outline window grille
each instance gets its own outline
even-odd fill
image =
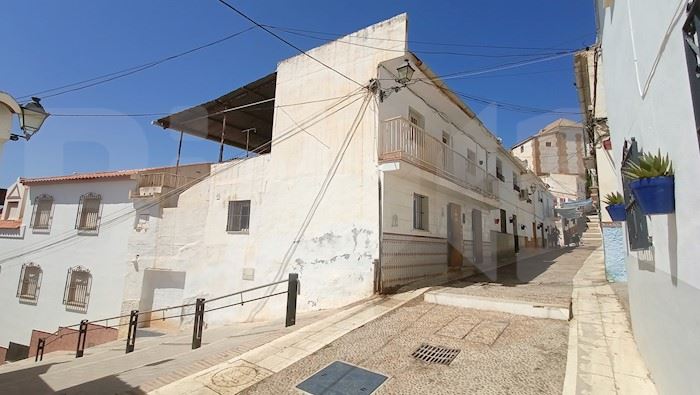
[[[99,226],[100,219],[101,197],[99,194],[89,193],[81,196],[78,209],[75,228],[81,231],[97,231]]]
[[[640,208],[638,203],[634,197],[629,184],[632,180],[622,174],[623,190],[627,215],[626,220],[630,249],[633,250],[641,250],[649,248],[651,244],[648,234],[647,220]],[[630,163],[638,163],[641,154],[638,150],[636,140],[634,139],[625,142],[621,167],[623,169]]]
[[[53,196],[42,194],[35,198],[33,209],[32,219],[30,224],[32,228],[40,230],[49,230],[52,216],[53,200]]]
[[[428,198],[425,196],[417,194],[414,194],[413,203],[413,225],[414,229],[423,230],[428,230]]]
[[[698,142],[700,147],[700,35],[697,28],[700,27],[700,0],[695,0],[687,6],[687,16],[683,28],[685,43],[685,49],[690,88],[693,105]]]
[[[238,232],[249,232],[250,210],[250,200],[243,200],[241,201],[229,201],[228,212],[227,231]]]
[[[35,303],[38,299],[42,276],[43,272],[40,266],[32,263],[22,265],[17,292],[17,297],[22,301],[31,302]]]
[[[92,277],[89,270],[81,266],[77,266],[68,269],[64,294],[63,303],[67,309],[82,311],[87,311],[90,295]]]
[[[500,219],[501,233],[507,233],[507,214],[505,210],[501,209],[500,210]]]
[[[498,157],[496,160],[496,176],[500,181],[505,182],[505,180],[502,169],[502,162]]]

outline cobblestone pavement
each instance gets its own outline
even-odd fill
[[[499,394],[561,394],[566,363],[568,324],[564,321],[537,319],[503,313],[474,310],[431,304],[416,300],[346,335],[318,351],[243,392],[251,394],[300,393],[293,387],[333,361],[340,360],[389,376],[387,382],[378,390],[377,394],[464,394],[468,393]],[[423,343],[459,349],[460,353],[449,366],[426,363],[413,358],[410,354]]]
[[[112,394],[121,393],[142,394],[237,356],[332,314],[334,310],[299,315],[295,327],[285,328],[282,321],[236,324],[204,330],[202,347],[196,350],[191,349],[192,332],[185,330],[179,334],[150,337],[137,337],[135,352],[124,354],[125,344],[123,340],[86,349],[84,358],[76,359],[73,352],[59,352],[46,354],[43,362],[35,363],[33,359],[6,365],[0,368],[0,394],[6,395],[15,394],[52,394],[58,392],[62,394]]]
[[[585,260],[599,245],[592,243],[582,247],[557,249],[535,257],[521,260],[513,264],[501,267],[496,270],[452,282],[443,287],[436,287],[436,289],[449,287],[453,293],[458,292],[466,295],[524,301],[568,307],[573,289],[573,279]]]

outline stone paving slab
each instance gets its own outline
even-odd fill
[[[427,288],[410,292],[374,299],[339,312],[330,316],[229,360],[150,392],[155,395],[190,394],[235,394],[267,376],[267,372],[277,373],[298,361],[303,359],[348,333],[390,312],[413,299],[420,297]],[[229,387],[212,381],[223,373],[226,377],[225,382],[232,383]]]
[[[431,304],[415,299],[393,311],[345,335],[303,359],[241,392],[245,394],[299,394],[296,385],[337,359],[390,377],[375,394],[466,394],[470,393],[489,394],[560,394],[564,380],[566,360],[568,324],[563,321],[539,319],[504,313],[475,310]],[[423,343],[432,345],[459,349],[460,353],[449,365],[431,364],[414,359],[411,354]],[[458,336],[465,331],[469,333],[464,336]]]
[[[656,389],[634,340],[626,313],[615,292],[605,279],[604,258],[602,250],[598,249],[590,255],[574,279],[573,303],[574,317],[570,324],[567,371],[564,394],[633,394],[637,395],[656,394]]]
[[[451,296],[460,295],[490,299],[502,299],[547,306],[555,306],[568,309],[573,289],[573,279],[585,260],[598,246],[592,245],[588,245],[575,248],[567,248],[555,249],[534,257],[519,259],[513,264],[502,266],[495,270],[452,282],[441,287],[436,287],[428,294],[439,293],[445,293]]]

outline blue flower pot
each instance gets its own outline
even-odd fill
[[[626,219],[626,214],[625,205],[623,204],[617,204],[613,205],[608,205],[606,208],[613,222],[614,221],[625,221]]]
[[[645,178],[636,180],[630,183],[630,187],[639,203],[641,210],[645,215],[662,214],[667,214],[675,212],[674,176],[659,176],[661,177]]]

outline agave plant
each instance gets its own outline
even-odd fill
[[[618,192],[613,192],[615,193],[610,193],[604,196],[604,202],[608,205],[613,205],[624,204],[624,197]]]
[[[646,153],[641,155],[638,163],[629,163],[623,170],[623,174],[630,179],[635,180],[645,178],[650,178],[664,176],[673,176],[673,172],[672,163],[669,158],[668,154],[662,157],[660,149],[657,154],[652,154]]]

